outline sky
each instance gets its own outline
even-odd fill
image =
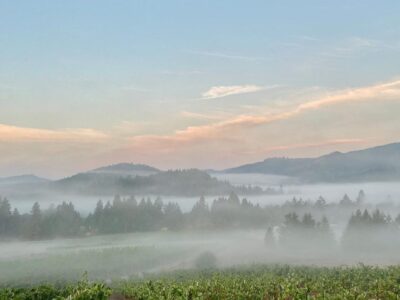
[[[30,173],[51,178],[58,178],[104,165],[122,162],[144,163],[163,169],[188,168],[221,169],[276,156],[299,157],[319,156],[334,151],[347,151],[400,141],[400,1],[226,1],[195,1],[57,0],[14,1],[0,0],[0,177]]]

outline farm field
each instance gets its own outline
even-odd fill
[[[259,266],[238,267],[219,270],[211,269],[178,271],[149,275],[139,280],[127,280],[114,282],[107,284],[99,282],[91,283],[85,278],[79,282],[71,285],[47,285],[25,288],[1,288],[0,293],[0,299],[83,299],[100,299],[223,299],[400,299],[400,267],[377,267],[361,265],[353,267],[317,267],[277,265],[257,265]]]
[[[283,264],[311,266],[336,267],[344,265],[355,266],[360,263],[383,266],[398,265],[400,261],[396,251],[382,252],[377,251],[359,252],[346,251],[337,245],[325,250],[313,247],[290,249],[277,245],[271,248],[266,245],[264,239],[265,231],[259,230],[223,230],[225,231],[169,232],[154,232],[96,236],[84,238],[47,240],[43,241],[19,241],[0,243],[0,286],[19,286],[47,284],[56,284],[60,282],[77,282],[86,271],[89,280],[109,282],[130,279],[141,279],[146,275],[186,270],[196,268],[197,260],[207,253],[213,255],[213,266],[223,269],[235,266],[264,265],[279,265]]]

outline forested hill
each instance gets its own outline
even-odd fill
[[[160,172],[160,170],[151,166],[145,165],[145,164],[123,163],[117,163],[119,164],[115,164],[98,168],[93,170],[89,171],[89,173],[105,173],[120,174],[136,176],[135,175],[145,176],[153,174]]]
[[[136,176],[108,173],[96,173],[92,172],[75,174],[76,175],[53,182],[51,185],[52,190],[59,192],[70,193],[93,195],[112,195],[117,193],[122,194],[149,195],[193,196],[208,195],[221,195],[228,194],[232,191],[242,195],[253,194],[260,194],[265,192],[274,193],[273,190],[264,191],[260,188],[256,187],[240,187],[234,186],[227,182],[217,180],[205,172],[195,169],[179,170],[159,172],[148,176]]]
[[[280,175],[296,177],[305,182],[340,182],[395,181],[400,180],[400,142],[391,144],[355,151],[345,153],[337,152],[315,158],[270,158],[263,161],[244,165],[238,167],[225,170],[226,173],[255,173]]]
[[[43,178],[39,177],[32,174],[28,174],[24,175],[20,175],[18,176],[6,177],[0,178],[0,185],[11,185],[30,184],[35,184],[48,182],[50,180]]]

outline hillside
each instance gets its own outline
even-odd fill
[[[8,177],[4,177],[0,178],[0,185],[17,185],[24,184],[22,185],[29,184],[38,184],[47,182],[50,180],[43,178],[39,177],[35,175],[29,174],[24,174],[26,175],[21,175]]]
[[[137,176],[146,176],[158,173],[160,170],[156,168],[144,164],[124,163],[117,163],[119,164],[115,164],[94,169],[95,170],[88,171],[88,173],[114,174],[128,175]]]
[[[371,181],[387,181],[400,180],[400,143],[394,143],[381,146],[355,151],[345,153],[337,152],[315,158],[270,158],[263,161],[244,165],[234,168],[223,170],[227,173],[249,173],[272,174],[296,177],[305,182],[348,182]]]
[[[240,194],[248,194],[263,193],[260,188],[237,187],[233,186],[227,182],[220,181],[205,172],[195,169],[181,170],[159,172],[148,176],[137,176],[107,173],[95,173],[91,172],[85,173],[80,173],[73,176],[56,181],[51,184],[52,190],[58,192],[79,194],[98,195],[133,194],[150,195],[190,196],[211,195],[223,195],[234,191]]]

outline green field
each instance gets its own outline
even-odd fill
[[[99,299],[225,299],[357,299],[400,299],[400,267],[395,266],[386,268],[360,265],[355,267],[297,267],[280,265],[260,266],[253,266],[218,270],[212,269],[178,271],[148,276],[139,280],[130,280],[112,282],[107,285],[103,283],[91,283],[86,280],[67,286],[59,285],[24,288],[3,288],[0,292],[0,299]]]
[[[60,299],[95,299],[130,300],[149,299],[282,299],[288,300],[303,299],[400,299],[400,266],[394,258],[398,256],[386,257],[382,252],[350,254],[335,248],[326,253],[294,248],[288,251],[278,247],[271,250],[264,244],[262,232],[254,231],[225,231],[221,232],[173,233],[167,232],[99,236],[82,239],[3,243],[0,262],[0,300],[17,299],[23,300]]]

